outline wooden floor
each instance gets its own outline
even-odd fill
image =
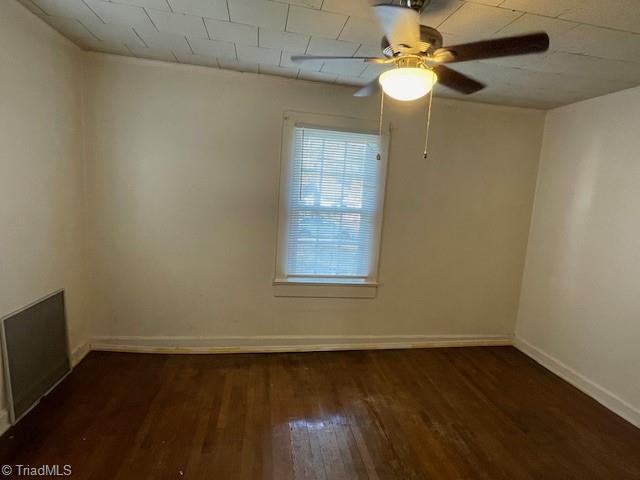
[[[70,464],[73,479],[312,479],[555,479],[640,479],[640,431],[510,347],[283,354],[203,355],[171,355],[92,353],[36,409],[0,439],[0,464]]]

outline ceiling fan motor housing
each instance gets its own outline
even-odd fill
[[[425,54],[430,53],[443,46],[443,37],[435,28],[422,25],[420,27],[420,43],[415,47],[419,49],[419,52]],[[384,38],[383,36],[381,44],[382,53],[387,57],[390,58],[403,53],[402,47],[391,45],[385,36]]]

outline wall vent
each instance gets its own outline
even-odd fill
[[[11,422],[15,423],[35,406],[39,400],[57,385],[70,371],[70,361],[65,310],[64,291],[59,290],[25,307],[2,318],[0,324],[6,391]]]

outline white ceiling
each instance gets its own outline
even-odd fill
[[[301,67],[290,62],[291,54],[352,55],[379,55],[381,32],[365,0],[18,0],[26,7],[84,49],[116,54],[334,83],[361,85],[376,77],[382,67],[354,61],[334,62],[312,62]],[[488,84],[488,88],[471,96],[470,100],[501,104],[549,108],[635,86],[640,84],[640,0],[433,0],[422,16],[422,24],[435,27],[443,33],[445,45],[543,30],[551,36],[551,50],[545,54],[457,64],[453,67]],[[437,95],[457,96],[446,88],[438,87]]]

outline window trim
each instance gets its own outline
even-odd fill
[[[383,225],[389,143],[389,128],[384,129],[381,136],[376,121],[350,117],[292,111],[286,111],[283,116],[278,205],[275,265],[273,283],[275,296],[337,297],[348,298],[373,298],[377,289]],[[376,228],[373,238],[374,244],[371,253],[372,270],[370,275],[364,280],[350,281],[343,278],[317,277],[313,279],[293,278],[287,277],[285,268],[287,255],[288,221],[289,179],[291,178],[292,158],[295,141],[295,128],[301,126],[331,130],[373,134],[380,137],[380,173],[378,187],[379,192],[377,209]]]

